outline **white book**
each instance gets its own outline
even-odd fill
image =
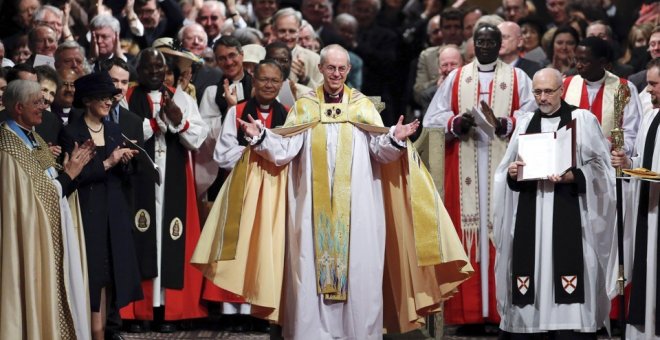
[[[518,181],[547,179],[551,175],[562,175],[575,165],[575,127],[576,121],[572,120],[570,123],[555,132],[521,134],[518,139],[518,160],[524,161],[525,165],[518,168]]]

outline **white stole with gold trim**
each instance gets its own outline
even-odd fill
[[[469,255],[476,236],[479,235],[480,223],[479,186],[484,184],[478,182],[478,168],[476,131],[472,129],[466,137],[462,138],[459,147],[459,168],[461,221],[462,239]],[[493,77],[489,105],[496,117],[509,117],[511,110],[514,90],[514,68],[507,64],[497,60]],[[476,106],[480,106],[479,76],[476,61],[462,68],[459,76],[458,95],[458,102],[459,113],[466,112]],[[489,141],[488,152],[488,198],[493,191],[492,175],[495,171],[506,150],[508,140],[496,137]],[[492,200],[489,199],[487,227],[492,230],[493,213]],[[479,259],[479,247],[477,247],[476,258]]]

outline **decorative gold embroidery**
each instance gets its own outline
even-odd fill
[[[151,220],[150,215],[145,209],[141,209],[136,212],[136,214],[134,220],[135,225],[137,229],[141,232],[145,232],[149,229]]]
[[[183,225],[182,220],[177,217],[178,218],[174,218],[170,224],[170,235],[172,239],[173,240],[177,240],[181,237],[183,233],[182,229]]]
[[[72,318],[66,297],[63,274],[63,251],[59,197],[58,191],[45,172],[50,166],[54,166],[55,161],[48,148],[36,148],[30,151],[21,139],[8,129],[0,125],[0,149],[10,154],[30,177],[33,182],[37,197],[41,202],[45,209],[51,228],[54,250],[54,261],[56,269],[57,299],[59,315],[60,333],[61,339],[76,339]],[[48,144],[35,132],[35,137],[40,146]]]

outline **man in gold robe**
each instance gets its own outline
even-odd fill
[[[0,339],[91,339],[87,286],[84,273],[85,259],[81,226],[74,227],[74,221],[80,221],[75,209],[71,211],[65,196],[69,194],[69,185],[91,158],[94,146],[91,142],[75,148],[70,157],[65,155],[63,172],[58,175],[55,160],[49,150],[47,143],[34,131],[34,127],[41,123],[43,111],[46,106],[39,83],[28,80],[16,80],[9,83],[3,97],[10,118],[0,126],[0,191],[2,195],[0,199],[0,252],[2,259],[0,267]]]
[[[407,138],[418,128],[418,121],[385,128],[372,102],[361,93],[344,85],[350,66],[348,53],[337,44],[322,49],[319,70],[324,76],[324,83],[311,94],[299,99],[289,113],[284,129],[267,129],[252,119],[238,122],[249,145],[222,189],[210,214],[192,260],[217,285],[243,297],[252,304],[252,314],[282,324],[285,339],[382,339],[383,328],[394,332],[411,330],[423,324],[425,316],[439,310],[441,301],[451,296],[457,286],[471,275],[473,270],[430,177]]]

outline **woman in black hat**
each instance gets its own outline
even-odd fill
[[[75,81],[75,89],[74,106],[84,110],[84,115],[71,119],[60,135],[61,146],[67,153],[73,150],[75,143],[81,144],[91,138],[96,147],[95,157],[86,165],[76,180],[76,184],[80,200],[89,274],[89,290],[92,315],[92,331],[93,339],[103,339],[106,317],[105,313],[107,304],[114,304],[118,309],[143,297],[140,282],[140,276],[132,236],[132,223],[121,185],[123,180],[127,180],[130,169],[130,161],[137,151],[124,147],[120,126],[106,118],[114,108],[115,96],[122,91],[116,88],[107,72],[98,72],[80,78]]]

